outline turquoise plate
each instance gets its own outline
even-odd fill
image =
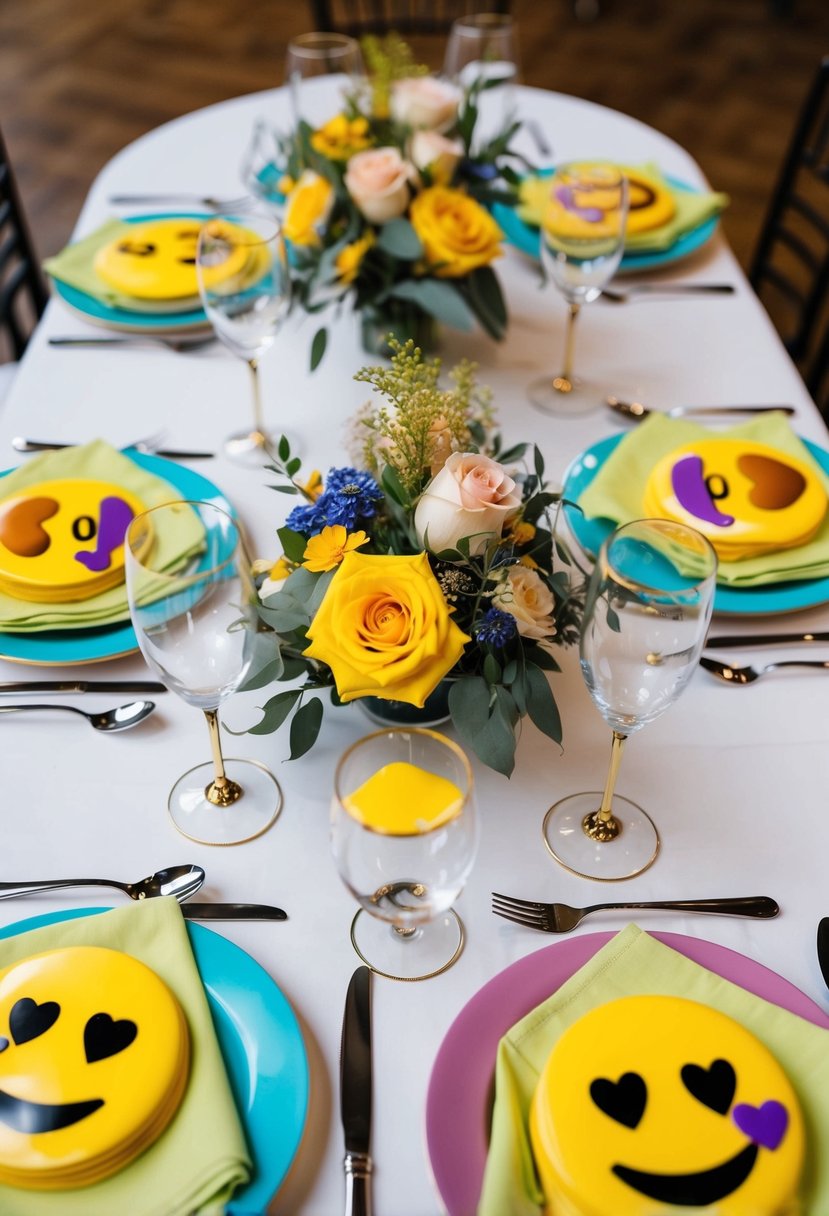
[[[165,334],[185,329],[204,328],[210,324],[202,307],[179,313],[146,313],[111,306],[82,290],[52,278],[52,285],[55,292],[64,302],[91,322],[128,332]],[[125,217],[126,223],[141,223],[170,218],[205,219],[210,217],[204,214],[181,212],[166,212]]]
[[[254,1166],[253,1180],[236,1194],[226,1210],[228,1216],[249,1216],[264,1212],[287,1173],[299,1147],[307,1112],[309,1088],[308,1060],[296,1015],[275,982],[243,949],[208,928],[187,921],[186,926],[207,999]],[[0,928],[0,939],[62,921],[105,912],[106,908],[80,908],[40,915]]]
[[[714,611],[728,615],[767,615],[792,612],[829,602],[829,576],[751,587],[718,586],[715,593]],[[584,551],[594,558],[603,541],[617,525],[612,521],[601,517],[587,518],[574,504],[590,484],[612,452],[625,436],[621,434],[607,437],[591,446],[574,460],[565,474],[563,495],[567,500],[564,510],[569,527]],[[829,474],[829,452],[803,438],[804,444],[824,472]]]
[[[59,630],[36,633],[0,633],[0,658],[34,665],[59,666],[93,662],[124,656],[139,649],[130,621],[112,626],[79,630]],[[134,463],[169,483],[187,500],[212,502],[234,516],[233,508],[216,486],[203,476],[182,465],[159,457],[130,450],[127,454]],[[12,470],[6,470],[1,477]]]
[[[669,249],[660,252],[623,255],[618,272],[629,273],[665,266],[681,259],[696,251],[706,243],[714,233],[718,222],[716,218],[712,218],[681,236]],[[513,208],[503,203],[495,203],[492,209],[493,216],[505,234],[509,243],[536,260],[540,257],[540,241],[538,228],[525,223]],[[694,193],[695,189],[686,183],[667,175],[665,179],[674,189]]]

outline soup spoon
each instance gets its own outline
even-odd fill
[[[160,870],[134,883],[123,883],[117,880],[92,878],[39,880],[0,883],[0,900],[71,887],[103,886],[116,888],[126,893],[131,899],[139,901],[160,896],[174,896],[181,902],[200,889],[205,880],[205,870],[197,865],[180,865]]]
[[[143,721],[155,708],[155,701],[139,700],[96,713],[89,713],[73,706],[52,704],[30,704],[0,705],[0,713],[16,713],[36,711],[61,711],[79,715],[86,719],[95,730],[107,733],[112,733],[128,729]]]

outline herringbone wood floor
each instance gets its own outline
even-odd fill
[[[304,0],[25,0],[0,0],[0,116],[40,254],[54,253],[65,243],[93,175],[121,146],[157,124],[220,99],[280,84],[286,42],[312,25]],[[620,109],[656,126],[690,150],[715,186],[730,193],[733,203],[724,220],[725,231],[743,264],[747,264],[771,183],[798,106],[821,54],[829,52],[829,6],[825,0],[790,0],[787,16],[775,15],[772,0],[599,0],[599,18],[586,24],[575,17],[572,0],[512,0],[519,29],[525,82],[581,96]],[[433,66],[439,66],[443,43],[439,38],[416,47]]]

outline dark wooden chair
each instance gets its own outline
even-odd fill
[[[0,130],[0,359],[20,359],[33,329],[44,310],[48,299],[48,291],[34,251],[6,147]]]
[[[509,13],[509,0],[309,0],[315,30],[344,33],[357,37],[367,34],[383,34],[393,30],[402,35],[414,35],[447,33],[456,18],[478,12],[487,11]]]
[[[770,314],[788,350],[814,395],[825,379],[829,354],[829,55],[822,60],[802,108],[769,205],[749,272],[750,281]],[[825,393],[818,405],[829,406]]]

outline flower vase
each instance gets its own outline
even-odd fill
[[[383,699],[369,696],[360,698],[358,702],[364,713],[375,723],[381,726],[405,726],[430,727],[442,724],[450,719],[449,702],[449,692],[455,680],[451,677],[444,677],[426,699],[422,708],[407,702]]]
[[[361,338],[364,351],[369,355],[389,358],[392,352],[388,344],[390,334],[403,346],[410,339],[426,354],[434,353],[438,345],[438,323],[434,317],[411,302],[390,299],[382,306],[365,306],[361,312]]]

